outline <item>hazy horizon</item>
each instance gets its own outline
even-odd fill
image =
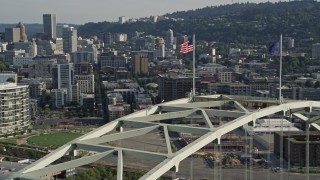
[[[66,0],[68,1],[60,0],[51,1],[37,0],[28,0],[24,1],[20,0],[5,0],[1,2],[0,11],[2,12],[2,16],[0,16],[0,24],[12,24],[22,22],[27,24],[32,23],[42,23],[42,14],[51,13],[57,15],[57,22],[62,23],[83,24],[89,22],[95,22],[108,21],[113,22],[118,21],[118,17],[123,16],[131,18],[136,18],[147,17],[157,15],[161,15],[178,11],[183,11],[201,8],[208,6],[212,6],[235,3],[237,2],[241,3],[250,2],[256,3],[269,2],[265,0],[218,0],[214,1],[210,0],[146,0],[121,0],[108,2],[104,0],[95,0],[91,1],[83,0]],[[268,0],[271,2],[278,2],[278,0]]]

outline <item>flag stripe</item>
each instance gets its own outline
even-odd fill
[[[179,46],[181,46],[180,53],[184,54],[189,52],[193,51],[192,39],[188,39],[188,40],[184,42]]]

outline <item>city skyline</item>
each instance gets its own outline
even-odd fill
[[[134,18],[148,17],[155,15],[161,15],[178,11],[183,11],[201,8],[208,6],[213,6],[240,2],[238,3],[252,2],[256,3],[267,2],[266,0],[227,0],[229,1],[218,0],[213,2],[209,0],[200,0],[196,1],[192,0],[184,0],[182,4],[181,0],[171,1],[166,0],[162,1],[139,0],[133,1],[129,0],[115,1],[108,2],[103,0],[96,0],[94,5],[91,1],[77,0],[61,1],[63,0],[49,1],[33,0],[23,1],[13,0],[11,1],[7,0],[1,3],[0,11],[4,14],[10,14],[10,16],[0,16],[0,23],[13,23],[17,22],[32,23],[42,23],[42,14],[57,14],[57,23],[68,23],[83,24],[89,22],[94,22],[109,21],[113,22],[118,21],[118,17],[123,16]],[[278,0],[269,0],[269,2],[278,2]],[[20,13],[12,13],[12,9],[15,9],[15,11]],[[75,11],[74,9],[80,9]]]

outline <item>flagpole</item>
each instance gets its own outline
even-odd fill
[[[194,100],[195,97],[195,47],[196,49],[195,44],[195,34],[193,34],[193,40],[192,38],[193,46],[193,87],[192,94]]]
[[[280,63],[279,78],[279,104],[282,104],[282,89],[281,91],[282,85],[282,33],[280,36]]]

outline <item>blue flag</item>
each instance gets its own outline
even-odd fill
[[[279,41],[275,41],[271,43],[270,44],[268,49],[268,53],[273,56],[278,55],[280,55],[280,43]]]

